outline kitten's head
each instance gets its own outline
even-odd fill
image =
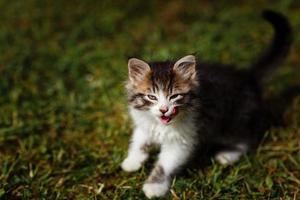
[[[197,87],[198,83],[196,76],[196,61],[194,55],[189,55],[179,59],[176,63],[168,62],[158,62],[150,64],[138,59],[134,58],[129,59],[128,64],[128,79],[126,87],[128,94],[129,104],[136,109],[145,111],[146,112],[162,123],[166,125],[173,121],[191,106],[193,90]]]

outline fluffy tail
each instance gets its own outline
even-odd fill
[[[272,42],[269,48],[265,50],[265,52],[259,58],[252,66],[251,69],[258,80],[262,80],[270,75],[284,59],[287,55],[292,41],[292,30],[290,24],[286,18],[286,17],[279,13],[269,10],[265,10],[263,13],[263,18],[272,24],[275,33],[274,34]]]

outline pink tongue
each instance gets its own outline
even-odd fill
[[[165,124],[166,124],[172,119],[170,117],[162,116],[161,115],[161,119],[160,117],[162,123]]]
[[[175,117],[178,113],[178,108],[176,107],[175,106],[172,112],[172,115],[169,117],[165,116],[161,116],[161,118],[160,118],[162,123],[165,124],[166,124],[171,121],[172,117]]]
[[[178,108],[176,107],[175,106],[172,112],[172,116],[176,116],[178,113]]]

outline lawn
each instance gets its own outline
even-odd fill
[[[275,96],[290,87],[300,84],[300,2],[296,0],[268,1],[264,0],[254,1],[194,1],[120,1],[42,1],[35,0],[21,1],[0,0],[0,7],[0,147],[0,199],[145,199],[141,187],[151,168],[149,163],[138,172],[130,174],[121,171],[120,164],[125,157],[132,128],[127,112],[126,97],[123,84],[127,75],[127,57],[134,56],[148,60],[158,60],[175,59],[191,53],[197,53],[199,60],[234,64],[245,69],[269,43],[272,36],[272,28],[259,15],[264,8],[271,8],[283,13],[289,18],[294,29],[294,42],[288,58],[272,79],[265,83],[265,97]],[[213,161],[207,166],[200,169],[189,169],[186,176],[179,176],[174,179],[170,193],[164,199],[300,199],[300,93],[285,108],[283,126],[274,126],[267,132],[256,154],[249,155],[233,166],[221,166]]]

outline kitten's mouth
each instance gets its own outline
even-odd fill
[[[166,125],[167,124],[178,114],[178,108],[176,107],[174,107],[171,115],[170,116],[166,116],[164,115],[160,117],[161,122]]]

